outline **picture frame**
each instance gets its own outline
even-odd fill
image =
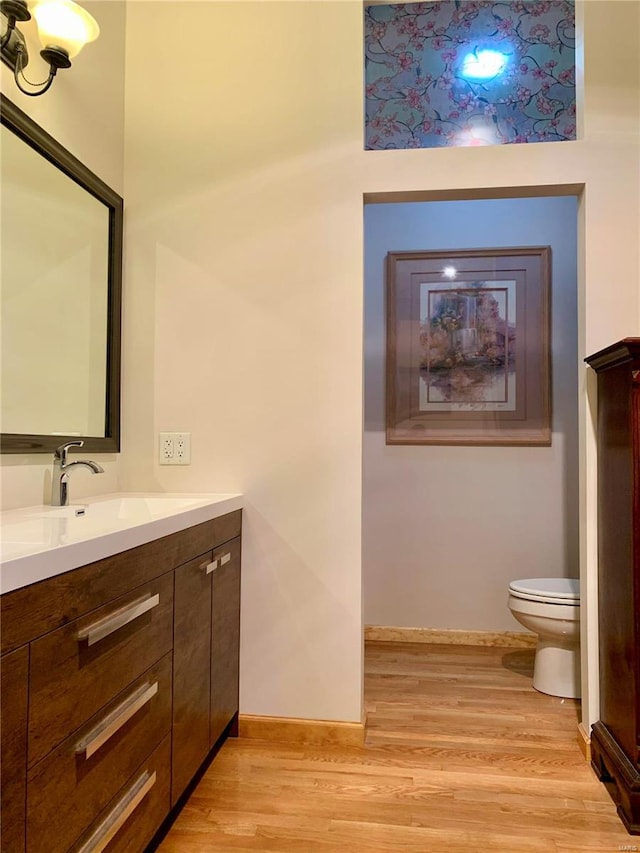
[[[386,293],[387,362],[386,367],[386,444],[550,446],[551,442],[550,305],[551,270],[551,250],[549,246],[429,251],[389,252],[387,256]]]

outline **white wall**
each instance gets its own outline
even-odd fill
[[[577,313],[577,200],[567,197],[367,205],[365,209],[365,428],[363,454],[363,580],[365,624],[489,630],[523,630],[511,615],[506,605],[508,582],[516,578],[536,576],[578,576]],[[454,447],[385,445],[385,258],[387,251],[525,246],[551,246],[553,441],[551,447]]]
[[[175,4],[151,1],[128,4],[125,193],[128,217],[124,320],[123,485],[133,488],[239,489],[247,494],[243,585],[242,709],[246,712],[353,720],[361,715],[360,465],[362,426],[362,195],[403,192],[477,194],[485,188],[586,185],[579,213],[579,358],[621,337],[640,333],[639,263],[638,0],[594,0],[579,4],[585,39],[583,136],[575,143],[365,153],[362,148],[362,12],[359,0],[274,2],[180,2],[181,19],[189,46],[177,56],[167,48],[167,34],[175,32]],[[118,0],[90,4],[104,32],[42,99],[19,98],[2,66],[2,89],[117,190],[121,190],[121,37],[125,13]],[[580,367],[580,516],[586,688],[582,707],[587,723],[597,714],[595,444],[584,369]],[[41,501],[48,467],[37,457],[3,457],[3,499],[8,507]],[[193,464],[189,469],[156,467],[157,431],[183,428],[194,433]],[[112,461],[109,476],[77,479],[77,490],[113,489],[119,465]]]
[[[50,90],[41,96],[27,97],[17,90],[11,71],[3,64],[0,69],[0,90],[10,99],[116,191],[122,195],[124,183],[124,148],[125,0],[83,0],[83,4],[97,20],[102,31],[97,41],[87,46],[74,61],[71,69],[59,72]],[[49,502],[52,460],[45,454],[23,455],[4,454],[0,459],[1,486],[0,491],[2,509]],[[116,454],[92,455],[105,468],[105,474],[96,477],[83,470],[74,475],[72,494],[78,497],[117,490],[119,463]],[[19,25],[28,40],[30,59],[26,76],[37,81],[47,77],[46,66],[40,58],[34,21]],[[69,304],[69,322],[74,323],[74,307]],[[38,236],[34,235],[34,251]]]
[[[126,189],[128,212],[124,371],[124,456],[126,485],[137,488],[240,490],[247,496],[244,560],[241,709],[246,713],[355,720],[361,713],[361,525],[363,201],[364,193],[476,193],[486,187],[586,184],[580,215],[580,357],[620,337],[638,332],[640,312],[638,293],[638,3],[610,0],[581,4],[585,27],[586,77],[584,137],[575,142],[460,149],[364,152],[362,145],[362,5],[358,2],[180,2],[181,19],[188,31],[188,48],[177,57],[167,50],[167,34],[175,30],[175,4],[149,1],[130,5],[127,30]],[[584,522],[594,516],[595,482],[584,476],[580,501],[582,572],[590,584],[584,619],[593,624],[595,543]],[[156,463],[158,430],[191,430],[194,462],[189,468],[159,468]],[[581,457],[593,471],[593,442],[583,393],[581,400]],[[591,690],[598,649],[588,647]],[[586,716],[592,718],[594,706],[586,684]]]

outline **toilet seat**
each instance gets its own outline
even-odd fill
[[[509,591],[511,595],[517,598],[549,604],[559,604],[567,606],[579,606],[580,600],[579,580],[567,578],[530,578],[512,581],[509,585]]]

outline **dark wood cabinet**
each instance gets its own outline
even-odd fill
[[[139,853],[146,847],[223,734],[235,733],[228,723],[237,718],[240,587],[241,514],[239,510],[97,562],[5,594],[0,598],[2,647],[0,705],[2,809],[1,853],[30,853],[99,850]]]
[[[228,542],[216,543],[212,551],[177,569],[175,575],[174,678],[173,750],[172,759],[172,804],[176,803],[212,748],[238,713],[241,539],[238,535]],[[226,533],[240,533],[240,526],[236,530],[226,529]],[[230,734],[238,734],[235,728]]]
[[[176,802],[206,757],[210,749],[209,736],[209,725],[211,606],[211,579],[208,573],[212,561],[210,553],[178,568],[175,574],[174,665],[172,788],[172,805]]]
[[[237,725],[239,681],[240,601],[240,562],[241,540],[236,538],[214,553],[214,561],[219,563],[212,575],[213,588],[212,599],[210,726],[209,740],[211,747],[215,744],[229,723],[233,720],[232,734],[237,735]]]
[[[0,657],[0,697],[2,701],[2,718],[0,732],[0,846],[3,853],[25,853],[26,783],[27,722],[28,718],[28,675],[29,653],[28,645]]]
[[[627,338],[589,357],[586,361],[597,372],[598,390],[598,563],[600,718],[593,726],[591,743],[593,768],[615,801],[621,818],[629,832],[640,835],[640,338]]]

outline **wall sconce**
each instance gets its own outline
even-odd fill
[[[16,83],[21,92],[30,96],[41,95],[50,88],[58,69],[71,67],[71,59],[77,55],[85,44],[95,40],[99,34],[99,27],[94,18],[73,0],[38,0],[32,5],[33,13],[37,26],[39,38],[43,48],[39,53],[50,68],[48,78],[40,83],[33,83],[24,76],[24,69],[29,61],[25,37],[16,26],[17,22],[23,22],[32,19],[26,0],[0,0],[0,11],[7,24],[1,39],[1,59],[13,70]],[[26,82],[33,90],[24,87],[22,81]]]

